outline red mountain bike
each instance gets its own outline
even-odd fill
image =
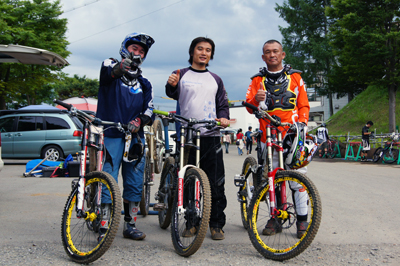
[[[311,243],[317,234],[321,220],[322,214],[322,209],[321,200],[317,189],[313,182],[305,175],[293,170],[284,170],[282,134],[280,127],[289,126],[294,126],[289,123],[282,123],[277,119],[270,116],[266,111],[260,110],[256,107],[243,101],[244,105],[254,110],[254,114],[260,119],[267,119],[272,123],[264,130],[267,138],[265,150],[258,149],[257,152],[265,160],[255,166],[253,160],[245,170],[246,175],[235,179],[235,183],[242,179],[244,185],[251,173],[256,183],[260,182],[252,192],[252,196],[249,204],[247,208],[243,205],[242,209],[246,210],[246,216],[248,223],[248,232],[250,240],[257,251],[265,257],[274,260],[282,261],[295,257],[305,250]],[[299,215],[306,217],[307,223],[304,234],[299,237],[297,233],[297,224]],[[279,167],[274,170],[272,166],[272,150],[278,151]],[[272,233],[265,230],[272,221],[276,230]],[[302,151],[298,149],[294,156],[302,156]],[[271,131],[276,132],[276,142],[272,137]],[[314,147],[309,156],[313,157],[316,147]],[[310,161],[312,158],[306,158]],[[239,196],[248,194],[244,193]]]

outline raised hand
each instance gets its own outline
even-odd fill
[[[113,67],[111,74],[113,78],[117,78],[121,77],[126,73],[128,73],[131,69],[132,60],[128,59],[129,58],[124,58],[124,59]]]
[[[168,79],[168,85],[169,83],[172,87],[176,87],[179,81],[180,77],[180,69],[178,69],[176,73],[177,74],[171,74]]]

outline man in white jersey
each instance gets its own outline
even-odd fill
[[[323,123],[322,122],[321,127],[318,128],[317,133],[317,140],[318,144],[322,144],[323,143],[329,139],[328,130],[325,123]],[[319,150],[319,157],[321,157],[323,156],[322,151],[323,146],[321,146],[321,147]],[[324,145],[324,150],[326,156],[327,150],[327,149],[326,145]]]
[[[208,63],[213,57],[215,49],[215,44],[211,39],[204,37],[198,37],[193,40],[189,49],[189,62],[191,66],[173,72],[169,77],[166,86],[166,94],[170,97],[178,101],[181,115],[188,118],[205,119],[214,119],[220,122],[222,127],[227,127],[229,124],[229,106],[226,92],[221,78],[207,69]],[[220,240],[224,239],[224,232],[222,229],[227,221],[224,212],[227,204],[224,185],[225,183],[225,176],[223,158],[223,153],[220,141],[220,133],[219,128],[207,129],[202,126],[200,141],[200,167],[207,174],[210,184],[212,196],[211,216],[209,225],[213,240]],[[188,225],[182,237],[190,237],[197,233],[196,225]],[[195,151],[192,149],[189,156],[189,164],[195,164]]]

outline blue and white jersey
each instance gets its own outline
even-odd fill
[[[100,73],[100,86],[98,94],[97,117],[103,120],[108,121],[119,122],[123,124],[127,124],[141,114],[145,114],[153,119],[153,111],[154,107],[153,100],[153,92],[151,83],[146,78],[141,75],[137,78],[138,82],[133,86],[128,86],[119,78],[116,79],[111,77],[111,71],[117,62],[112,59],[108,59],[103,61]],[[105,137],[124,137],[124,134],[113,128],[112,128],[105,131]],[[139,132],[140,137],[144,137],[143,128]]]

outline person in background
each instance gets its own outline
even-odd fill
[[[243,155],[244,141],[244,136],[242,132],[242,130],[240,127],[239,129],[236,136],[236,144],[238,149],[238,153],[239,155]]]
[[[361,153],[361,161],[365,161],[367,160],[366,158],[367,154],[370,149],[370,146],[369,139],[372,133],[373,132],[369,132],[369,128],[373,125],[373,122],[372,121],[368,121],[366,125],[362,128],[362,143],[363,147]]]
[[[198,37],[193,40],[189,48],[189,62],[191,66],[174,71],[169,77],[166,86],[166,94],[170,97],[178,101],[181,116],[199,119],[214,119],[219,122],[223,128],[229,126],[229,107],[228,100],[225,88],[221,78],[207,69],[208,63],[213,57],[215,50],[215,45],[212,39],[204,37]],[[225,174],[223,158],[223,153],[220,140],[220,131],[218,127],[207,129],[201,126],[200,147],[200,167],[207,175],[210,183],[212,199],[210,221],[209,223],[212,240],[224,240],[224,234],[223,228],[226,222],[226,217],[224,211],[227,204],[225,193]],[[182,232],[183,237],[192,237],[197,233],[196,225],[187,224],[187,228]],[[191,148],[189,156],[189,164],[195,164],[195,150]]]
[[[245,141],[247,153],[247,155],[251,154],[252,149],[253,139],[251,136],[252,130],[251,132],[252,128],[250,125],[248,128],[248,130],[245,134]]]
[[[231,140],[230,136],[228,132],[225,132],[223,136],[223,142],[225,146],[226,152],[227,153],[229,153],[229,146],[231,142]]]
[[[128,124],[128,128],[132,135],[132,140],[131,147],[136,144],[145,143],[143,128],[145,125],[152,124],[154,107],[153,102],[153,93],[152,86],[148,79],[142,76],[142,72],[140,66],[145,59],[151,46],[154,44],[154,39],[150,36],[144,33],[133,33],[126,36],[121,45],[120,51],[121,61],[111,58],[103,61],[100,72],[100,85],[98,96],[97,117],[106,121],[120,122],[122,124]],[[123,180],[123,190],[124,222],[123,237],[138,240],[144,239],[147,236],[136,228],[136,220],[138,209],[142,196],[143,179],[145,159],[141,154],[136,154],[138,160],[129,162],[123,160],[123,156],[125,145],[125,135],[115,128],[107,128],[104,132],[105,137],[104,142],[108,152],[110,159],[105,162],[103,170],[112,175],[117,182],[120,167]],[[103,216],[107,217],[110,211],[109,207],[111,202],[109,191],[103,189],[102,201],[105,205],[103,212]],[[106,220],[101,222],[99,241],[104,237],[104,231],[108,226]]]
[[[329,140],[328,130],[325,123],[323,123],[322,122],[321,127],[318,128],[317,133],[317,141],[320,146],[321,144],[321,147],[319,149],[319,155],[320,159],[324,154],[326,156],[327,152],[327,146],[322,144],[325,142],[328,140]],[[322,153],[322,149],[324,149],[324,153],[323,155]]]

